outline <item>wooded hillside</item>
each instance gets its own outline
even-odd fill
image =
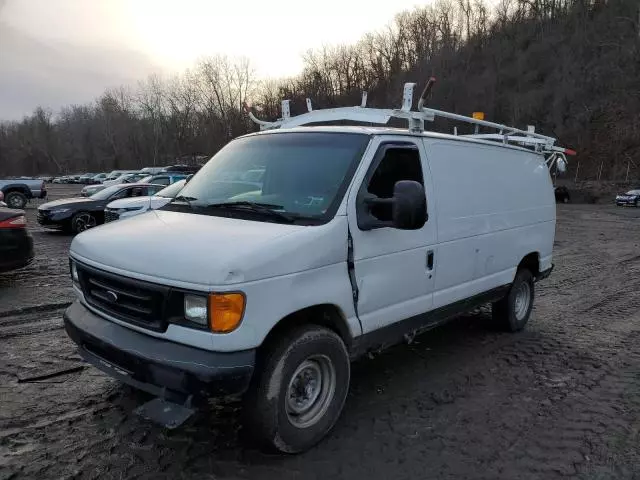
[[[306,111],[304,98],[311,97],[315,108],[359,104],[362,89],[369,92],[369,106],[399,106],[403,82],[412,81],[422,86],[431,74],[439,79],[429,106],[468,115],[477,110],[485,111],[487,119],[523,127],[534,123],[538,132],[556,136],[562,145],[577,149],[580,155],[572,163],[573,170],[580,161],[580,178],[594,178],[602,170],[602,179],[624,179],[628,167],[632,178],[640,180],[640,16],[638,0],[504,0],[492,11],[480,0],[448,0],[398,15],[387,29],[366,35],[358,44],[328,47],[308,53],[304,59],[304,70],[295,78],[279,80],[256,79],[248,62],[219,57],[205,59],[189,71],[170,79],[151,77],[137,85],[107,91],[91,105],[70,106],[57,113],[40,108],[22,121],[5,123],[0,126],[0,175],[28,175],[107,170],[169,163],[182,156],[211,155],[231,139],[255,128],[242,111],[242,103],[247,98],[265,118],[277,118],[281,98],[290,98],[293,115]],[[449,125],[435,123],[434,128],[449,131]]]

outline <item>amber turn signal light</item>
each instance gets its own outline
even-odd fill
[[[209,295],[209,326],[212,331],[218,333],[227,333],[236,329],[240,323],[242,319],[245,307],[245,296],[241,293],[213,293]]]

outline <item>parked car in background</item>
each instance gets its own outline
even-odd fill
[[[98,184],[103,182],[107,177],[107,173],[98,173],[92,178],[93,184]]]
[[[83,184],[92,184],[93,182],[93,177],[97,174],[93,173],[86,173],[82,175],[78,178],[78,183]]]
[[[140,180],[150,175],[147,174],[138,172],[138,173],[129,174],[122,177],[122,183],[136,183],[140,182]]]
[[[640,204],[640,189],[636,189],[628,191],[624,194],[616,195],[615,202],[617,206],[631,206],[638,207]]]
[[[26,227],[27,223],[24,211],[15,209],[0,208],[0,273],[9,271],[21,268],[29,264],[33,260],[34,254],[32,237]]]
[[[143,197],[135,197],[119,199],[112,202],[107,205],[104,211],[105,223],[142,214],[142,213],[160,208],[169,203],[182,189],[189,179],[185,178],[174,183],[159,191],[154,195]]]
[[[147,196],[154,194],[162,189],[163,185],[144,184],[139,183],[135,184],[121,184],[109,186],[89,197],[79,197],[62,199],[46,203],[38,208],[37,219],[38,223],[47,228],[56,229],[74,233],[78,233],[104,223],[104,210],[107,204],[115,200],[123,198]]]
[[[147,175],[154,175],[160,173],[164,171],[166,167],[145,167],[140,170],[140,173]]]
[[[27,204],[29,200],[36,198],[45,198],[47,194],[46,186],[44,180],[30,179],[16,179],[12,180],[0,180],[0,190],[4,195],[4,201],[10,208],[19,209],[23,209]]]
[[[81,196],[88,197],[98,192],[107,187],[124,183],[129,178],[138,172],[122,171],[115,174],[110,174],[102,183],[93,185],[89,185],[83,188],[80,193]],[[150,183],[149,181],[144,183]]]
[[[114,170],[110,172],[105,180],[108,181],[114,180],[119,178],[126,174],[137,173],[138,173],[138,170]]]
[[[198,172],[202,166],[200,165],[173,165],[163,168],[163,172],[181,173],[190,174],[194,174]]]
[[[145,177],[140,180],[141,183],[151,183],[156,184],[169,185],[186,178],[190,175],[189,174],[175,173],[177,174],[163,173],[156,175],[152,175]]]

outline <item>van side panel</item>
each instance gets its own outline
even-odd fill
[[[436,308],[512,282],[517,266],[525,255],[535,252],[540,256],[541,270],[550,267],[555,229],[555,200],[549,172],[540,155],[511,148],[488,146],[441,139],[424,139],[425,147],[431,171],[437,204],[438,241],[435,254],[436,280],[433,304]]]

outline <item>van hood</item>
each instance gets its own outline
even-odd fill
[[[158,210],[103,225],[77,235],[71,243],[70,255],[77,260],[105,270],[143,280],[186,288],[205,289],[253,281],[318,268],[347,260],[347,218],[338,216],[325,225],[307,226],[281,224]]]

